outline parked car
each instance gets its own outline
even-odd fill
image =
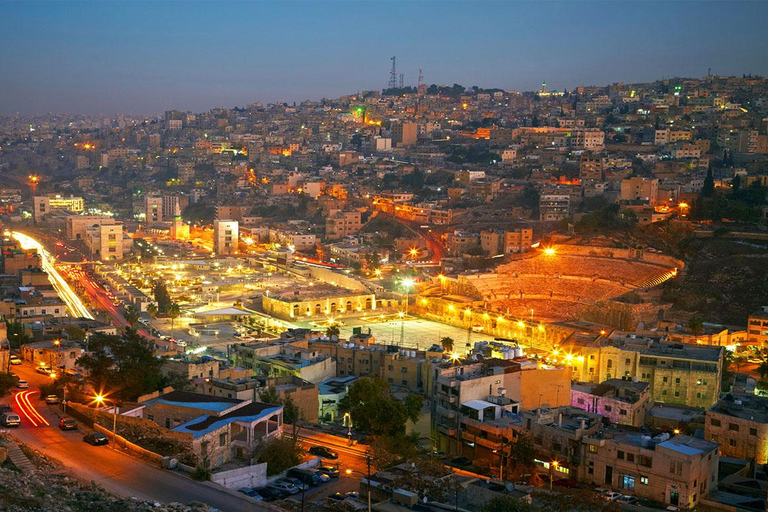
[[[559,479],[554,481],[553,484],[556,486],[568,488],[575,488],[579,487],[579,483],[575,481],[570,479],[564,478],[563,479]]]
[[[45,397],[45,400],[46,404],[56,404],[60,403],[60,398],[56,395],[49,395]]]
[[[36,368],[36,372],[46,375],[50,375],[51,371],[51,369],[47,367],[41,366],[40,366]]]
[[[340,476],[340,472],[336,467],[332,466],[321,466],[317,468],[318,473],[319,472],[327,475],[331,478],[337,478]]]
[[[238,489],[238,492],[242,493],[254,499],[259,500],[263,500],[262,496],[254,489],[249,487],[244,487],[246,488],[242,488]]]
[[[308,452],[313,455],[319,456],[333,460],[338,459],[338,453],[324,446],[312,446]]]
[[[336,492],[336,493],[329,495],[328,498],[334,500],[341,501],[347,498],[345,494],[340,492]]]
[[[622,495],[620,493],[613,491],[608,490],[608,491],[604,493],[603,492],[601,496],[607,501],[615,501],[619,499]]]
[[[95,432],[87,434],[83,437],[83,441],[94,446],[105,445],[109,443],[108,437],[102,433],[98,432]]]
[[[618,504],[631,505],[636,505],[638,504],[640,500],[634,496],[622,495],[616,500]]]
[[[2,414],[8,412],[14,412],[12,406],[8,404],[0,404],[0,414]]]
[[[314,476],[320,479],[321,483],[325,483],[330,482],[331,478],[330,476],[324,473],[317,470],[314,470]]]
[[[322,479],[317,475],[315,471],[305,469],[297,468],[291,468],[287,474],[288,477],[297,479],[302,482],[308,485],[318,485],[323,483]]]
[[[20,424],[20,417],[16,413],[12,412],[5,412],[0,415],[0,422],[3,426],[8,427],[18,427]]]
[[[18,356],[14,355],[10,357],[10,364],[15,365],[21,365],[22,363],[22,361]]]
[[[58,425],[61,430],[77,430],[77,423],[75,419],[71,418],[61,418]]]
[[[345,493],[345,496],[349,498],[355,499],[359,499],[360,495],[359,496],[359,492],[355,491],[350,491]]]
[[[29,386],[28,382],[25,380],[21,379],[16,382],[16,387],[20,389],[27,389]]]
[[[285,498],[290,494],[286,491],[268,486],[254,489],[263,499],[265,501],[272,501]]]
[[[451,460],[451,464],[454,465],[464,466],[468,466],[472,464],[472,461],[466,457],[458,457]]]
[[[299,489],[294,485],[288,482],[276,481],[270,485],[270,487],[284,491],[290,494],[295,494],[299,492]]]
[[[300,480],[296,478],[290,477],[286,477],[277,480],[277,482],[286,482],[291,484],[298,488],[300,491],[304,491],[308,490],[310,486],[304,483]]]

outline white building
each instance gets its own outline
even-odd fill
[[[214,229],[214,252],[218,255],[234,255],[238,254],[239,223],[233,220],[215,220],[213,225]]]

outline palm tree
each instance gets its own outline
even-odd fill
[[[326,330],[326,336],[330,338],[334,336],[338,337],[340,333],[340,330],[338,326],[334,324],[328,326]]]
[[[124,317],[128,323],[131,328],[135,327],[135,325],[138,321],[140,317],[140,310],[136,306],[132,305],[125,309]]]
[[[151,302],[147,305],[146,311],[150,317],[150,327],[151,325],[151,320],[155,318],[156,317],[158,313],[158,309],[156,304]]]
[[[174,331],[175,325],[175,319],[181,315],[180,307],[177,302],[172,302],[169,307],[167,312],[169,317],[172,319],[172,332]]]
[[[689,329],[695,336],[699,336],[703,331],[703,320],[698,314],[694,314],[689,320],[688,325]]]
[[[452,338],[448,337],[443,337],[440,341],[441,344],[445,352],[452,352],[453,350],[454,345],[454,341]]]

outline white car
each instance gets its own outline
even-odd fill
[[[17,356],[14,355],[10,357],[10,364],[15,365],[20,365],[22,364],[22,360]]]

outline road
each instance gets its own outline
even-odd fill
[[[30,390],[17,392],[30,395],[29,403],[49,425],[42,422],[24,405],[22,411],[14,398],[3,398],[3,403],[10,403],[22,418],[22,425],[16,429],[8,429],[10,434],[20,441],[50,457],[60,461],[74,474],[83,481],[92,481],[117,495],[165,503],[199,501],[224,511],[267,511],[272,509],[205,484],[196,482],[175,472],[159,468],[107,446],[92,446],[83,442],[82,437],[86,430],[62,431],[57,427],[60,413],[57,406],[48,406],[39,399],[39,393],[33,387],[45,381],[46,377],[37,373],[24,365],[14,367],[14,372],[30,383]],[[34,424],[29,417],[37,420]]]
[[[51,283],[61,299],[66,305],[72,315],[76,318],[84,317],[90,319],[94,318],[90,311],[86,308],[80,299],[58,272],[55,266],[54,260],[49,252],[36,240],[23,233],[17,232],[13,232],[13,237],[18,240],[23,249],[36,249],[40,257],[43,270],[47,272]]]

